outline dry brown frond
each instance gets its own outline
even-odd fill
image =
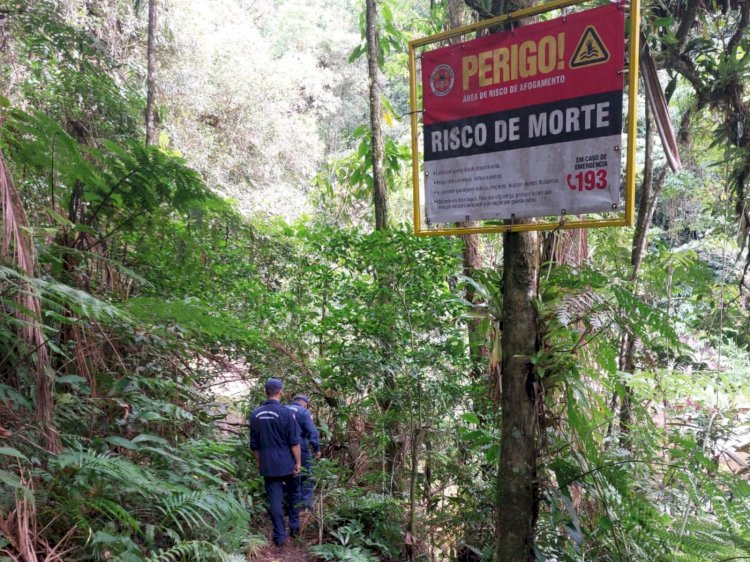
[[[96,374],[98,367],[104,364],[100,343],[96,341],[91,337],[87,337],[87,333],[76,324],[71,324],[70,337],[74,344],[74,360],[78,374],[82,375],[87,380],[93,396],[97,396],[96,378]]]
[[[77,530],[76,526],[71,527],[63,536],[56,545],[50,545],[42,536],[44,529],[39,530],[37,526],[36,507],[26,494],[33,494],[33,479],[28,471],[19,466],[21,484],[27,489],[26,493],[16,492],[14,508],[6,514],[0,514],[0,531],[5,537],[9,543],[0,553],[15,561],[22,562],[65,562],[66,555],[73,550],[69,541]]]
[[[6,515],[0,515],[0,530],[9,542],[12,549],[9,553],[13,558],[25,562],[38,562],[34,541],[36,534],[36,522],[35,509],[33,503],[29,501],[25,495],[17,490],[14,509]],[[20,477],[23,485],[30,489],[33,484],[30,478],[26,478],[22,470]]]
[[[35,371],[36,411],[37,419],[46,437],[46,447],[49,452],[58,453],[62,448],[59,436],[54,426],[53,417],[52,371],[49,354],[41,322],[41,305],[39,297],[33,286],[25,286],[18,296],[18,300],[25,312],[18,312],[24,323],[19,335],[28,350],[27,355],[34,364]],[[0,213],[3,223],[2,236],[0,240],[0,258],[8,259],[29,277],[35,276],[37,263],[33,242],[28,233],[29,223],[19,194],[11,177],[3,155],[0,150]]]

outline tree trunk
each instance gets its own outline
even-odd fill
[[[377,13],[376,0],[366,0],[365,9],[370,115],[372,157],[373,197],[375,212],[375,230],[385,230],[388,226],[387,195],[384,168],[384,139],[382,127],[382,108],[380,96],[378,52]],[[391,494],[393,489],[400,490],[402,484],[398,474],[398,468],[402,463],[402,447],[396,440],[390,439],[386,447],[386,473],[391,479]],[[382,373],[383,385],[382,394],[378,400],[384,416],[390,410],[394,402],[393,397],[396,390],[396,381],[392,371],[386,370]],[[385,430],[388,435],[396,435],[398,431],[398,421],[390,420]],[[384,342],[383,349],[389,349]]]
[[[639,205],[631,251],[631,264],[633,268],[631,275],[631,281],[637,281],[647,245],[647,235],[653,216],[656,207],[656,203],[666,174],[666,167],[662,168],[658,180],[654,183],[654,170],[653,151],[655,139],[655,131],[653,125],[653,117],[651,111],[647,105],[645,118],[646,128],[645,156],[642,182],[640,192]]]
[[[409,513],[407,525],[407,530],[405,539],[406,547],[407,560],[415,560],[417,553],[415,546],[418,537],[417,526],[417,489],[419,470],[419,460],[424,432],[422,423],[421,408],[418,402],[422,400],[422,394],[418,384],[417,393],[418,414],[415,425],[413,413],[410,413],[410,424],[411,446],[409,496]]]
[[[504,234],[502,365],[502,434],[498,477],[496,533],[497,537],[496,562],[520,562],[533,560],[533,541],[538,508],[538,486],[536,470],[537,450],[535,435],[537,402],[535,370],[530,358],[539,350],[539,331],[537,315],[533,300],[537,292],[539,268],[539,255],[538,234],[534,232]]]
[[[646,109],[646,137],[643,179],[640,189],[639,205],[631,251],[631,263],[633,267],[631,278],[632,283],[637,282],[647,245],[647,236],[654,214],[658,197],[665,181],[668,168],[665,164],[654,179],[654,170],[653,151],[655,139],[655,133],[652,113],[647,104]],[[626,385],[623,392],[619,418],[620,426],[620,444],[625,447],[629,446],[627,438],[632,420],[632,390]],[[636,338],[634,333],[629,332],[624,337],[621,349],[620,368],[623,372],[633,373],[635,369]]]
[[[656,208],[657,201],[666,179],[668,168],[665,164],[654,178],[653,152],[655,137],[651,112],[647,105],[646,110],[646,138],[643,180],[640,189],[639,203],[631,254],[631,263],[633,267],[630,282],[637,283],[641,267],[647,248],[647,236]],[[620,441],[623,446],[628,446],[626,437],[632,420],[632,391],[629,386],[625,386],[619,417],[621,437]],[[633,373],[635,368],[636,339],[634,333],[628,333],[623,338],[619,368],[624,372]],[[699,111],[702,106],[700,102],[695,107],[691,107],[683,114],[677,136],[678,149],[686,154],[690,140],[689,132],[693,114]]]
[[[481,320],[472,318],[467,321],[470,362],[470,377],[477,382],[481,379],[483,368],[489,358],[489,353],[484,336],[480,331]],[[463,262],[463,273],[466,277],[473,278],[474,274],[482,265],[482,257],[480,252],[478,235],[474,234],[461,235],[463,246],[462,250]],[[447,10],[448,14],[448,29],[453,29],[463,26],[463,0],[448,0]],[[467,283],[465,294],[467,302],[474,303],[475,288]],[[461,37],[456,37],[451,40],[454,45],[461,41]],[[471,226],[475,223],[459,224],[459,226]]]
[[[536,521],[538,512],[537,449],[536,435],[537,399],[535,371],[531,358],[539,349],[540,335],[537,315],[533,300],[537,294],[540,262],[539,237],[537,232],[504,233],[502,360],[502,429],[498,472],[496,528],[496,562],[530,562],[534,560],[533,547]],[[535,5],[535,0],[492,0],[491,13],[487,15],[478,1],[465,0],[466,4],[484,16],[495,16]]]
[[[474,318],[468,318],[467,323],[470,363],[470,375],[473,380],[480,382],[484,368],[488,360],[489,353],[485,338],[480,329],[482,319]],[[462,250],[463,264],[463,275],[469,278],[473,278],[475,273],[482,265],[482,258],[479,248],[478,235],[462,235],[463,246]],[[473,303],[475,296],[475,287],[467,283],[465,291],[466,302]]]
[[[463,5],[463,0],[448,0],[447,7],[449,29],[454,29],[463,26],[463,16],[464,12]],[[455,44],[461,41],[461,37],[455,37],[451,42]]]
[[[377,13],[376,0],[366,0],[366,35],[368,59],[368,76],[372,156],[373,197],[375,210],[375,229],[380,230],[386,228],[388,219],[387,196],[384,166],[385,151],[384,146],[384,137],[382,127],[382,107],[380,97],[378,54]]]
[[[565,265],[573,267],[580,267],[586,262],[588,255],[587,229],[565,229],[555,232],[553,232],[544,237],[542,257],[542,263],[549,262],[553,266]]]
[[[145,123],[146,127],[146,144],[151,145],[156,143],[155,96],[156,66],[155,40],[157,21],[157,11],[156,0],[149,0],[148,5],[147,55],[147,70],[146,85],[147,93]]]

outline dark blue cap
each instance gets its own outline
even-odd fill
[[[265,384],[265,390],[271,394],[275,394],[279,391],[283,389],[283,385],[280,379],[274,378],[269,378]]]
[[[306,395],[302,394],[298,394],[294,397],[294,401],[298,401],[299,400],[303,401],[307,404],[309,405],[310,400],[309,399]]]

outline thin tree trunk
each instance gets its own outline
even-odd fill
[[[534,366],[530,359],[539,349],[539,332],[537,315],[533,300],[537,292],[539,269],[539,246],[537,232],[506,233],[504,237],[502,365],[502,426],[501,449],[498,474],[497,515],[497,537],[496,562],[521,562],[534,560],[533,545],[538,506],[536,423],[537,398]]]
[[[370,116],[372,155],[373,197],[375,212],[375,230],[386,230],[388,226],[387,196],[384,169],[384,140],[382,126],[382,108],[380,96],[378,53],[377,14],[377,0],[366,0],[365,8]],[[392,438],[386,446],[386,473],[390,478],[391,483],[390,490],[392,494],[394,487],[401,491],[402,483],[397,472],[402,462],[402,446]],[[394,403],[393,397],[396,391],[396,382],[394,374],[386,369],[381,375],[384,383],[379,403],[385,416]],[[384,429],[390,436],[398,433],[398,421],[392,419]],[[388,346],[384,345],[382,350],[387,350]]]
[[[414,546],[417,542],[417,491],[419,460],[419,453],[422,445],[423,431],[420,407],[415,426],[413,416],[410,412],[410,432],[412,439],[410,465],[409,502],[409,513],[405,540],[406,544],[407,560],[415,560],[417,552]],[[421,392],[418,385],[417,398],[418,401],[422,399]]]
[[[633,267],[631,275],[631,281],[636,282],[639,273],[646,247],[647,235],[655,206],[656,198],[653,194],[654,189],[653,176],[653,147],[655,136],[650,109],[646,106],[646,132],[645,155],[643,174],[643,179],[640,190],[639,206],[631,252],[631,263]],[[632,420],[632,389],[625,383],[619,415],[620,433],[620,444],[627,447],[628,443],[629,430]],[[623,372],[633,373],[635,369],[635,334],[630,331],[624,337],[621,349],[620,368]]]
[[[485,338],[480,329],[482,320],[474,317],[467,320],[467,326],[470,361],[470,375],[473,380],[479,381],[489,357],[489,353]],[[482,267],[482,258],[479,248],[478,235],[461,235],[463,243],[462,253],[463,263],[463,275],[469,278],[473,278],[476,271]],[[475,289],[473,285],[467,283],[465,291],[466,302],[473,303],[475,298]]]
[[[464,5],[463,0],[448,0],[447,6],[449,29],[454,29],[462,26],[463,24]],[[461,37],[456,37],[451,42],[455,44],[461,41]]]
[[[639,275],[641,266],[647,245],[647,236],[656,206],[657,200],[666,175],[666,166],[660,171],[658,180],[654,183],[654,170],[653,151],[655,139],[655,132],[653,124],[653,114],[647,105],[646,110],[646,133],[645,156],[642,182],[640,191],[639,206],[631,252],[631,264],[633,268],[631,275],[631,281],[636,281]]]
[[[382,128],[382,108],[380,94],[378,55],[377,12],[376,0],[366,0],[366,34],[368,61],[368,76],[372,155],[373,196],[375,211],[375,229],[380,230],[386,228],[388,219],[387,196],[384,168],[385,151],[384,146],[384,136]]]
[[[662,167],[655,182],[654,177],[654,170],[653,151],[655,139],[655,132],[652,113],[647,105],[646,110],[646,137],[643,179],[640,190],[639,206],[631,252],[631,263],[633,267],[630,280],[635,283],[638,278],[647,246],[647,236],[660,192],[666,178],[667,166]],[[623,446],[628,446],[627,438],[632,420],[632,390],[627,384],[623,392],[620,410],[620,441]],[[634,333],[628,332],[624,337],[620,362],[620,369],[624,372],[633,373],[635,369],[636,338]]]
[[[503,270],[503,322],[501,346],[502,350],[502,427],[497,488],[496,539],[496,562],[530,562],[534,560],[533,546],[538,507],[537,457],[538,451],[536,438],[537,400],[536,372],[531,359],[540,348],[540,333],[534,299],[537,293],[540,263],[539,237],[537,232],[504,233]],[[535,0],[493,0],[491,7],[493,16],[532,6]],[[475,9],[479,7],[477,2],[466,0],[467,5]]]
[[[654,168],[653,153],[655,138],[652,113],[647,104],[646,111],[646,137],[643,179],[640,190],[639,205],[631,251],[631,264],[633,268],[631,275],[631,282],[635,284],[638,280],[641,268],[647,247],[648,233],[656,208],[657,201],[665,182],[668,171],[668,166],[664,165],[654,178]],[[619,415],[621,442],[622,446],[628,446],[627,437],[632,419],[632,390],[626,385],[624,389]],[[635,369],[636,338],[634,333],[630,332],[624,336],[620,360],[620,369],[624,372],[633,373]],[[689,142],[689,130],[694,108],[690,108],[683,115],[677,137],[678,148],[684,149]]]
[[[470,361],[470,377],[477,382],[481,379],[483,368],[489,357],[488,348],[480,331],[481,319],[468,319],[467,327]],[[482,267],[482,257],[480,251],[478,234],[469,234],[461,236],[463,243],[462,255],[463,259],[463,273],[466,277],[473,278],[475,272]],[[448,14],[448,29],[454,29],[462,26],[464,12],[462,0],[448,0],[447,10]],[[465,290],[466,302],[474,303],[475,289],[468,283]],[[454,44],[461,42],[461,37],[456,37],[450,41]],[[459,226],[471,226],[475,223],[459,223]]]
[[[146,85],[147,93],[145,123],[146,127],[146,145],[156,144],[155,94],[156,74],[156,63],[155,40],[157,21],[157,11],[156,0],[149,0],[148,5],[147,57],[147,70]]]
[[[588,255],[587,229],[564,229],[550,234],[544,237],[542,260],[543,263],[550,262],[552,266],[565,265],[575,267],[580,267],[586,262]]]

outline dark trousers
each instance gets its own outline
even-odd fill
[[[303,508],[312,508],[313,504],[313,499],[314,481],[312,473],[313,465],[311,456],[306,457],[302,456],[302,462],[301,473],[299,477],[299,500],[298,505]]]
[[[294,535],[299,531],[299,516],[296,504],[298,500],[298,478],[292,475],[277,477],[265,477],[264,482],[269,504],[269,513],[272,521],[273,529],[272,541],[279,546],[287,541],[287,534],[285,526],[285,516],[288,516],[290,532]]]

